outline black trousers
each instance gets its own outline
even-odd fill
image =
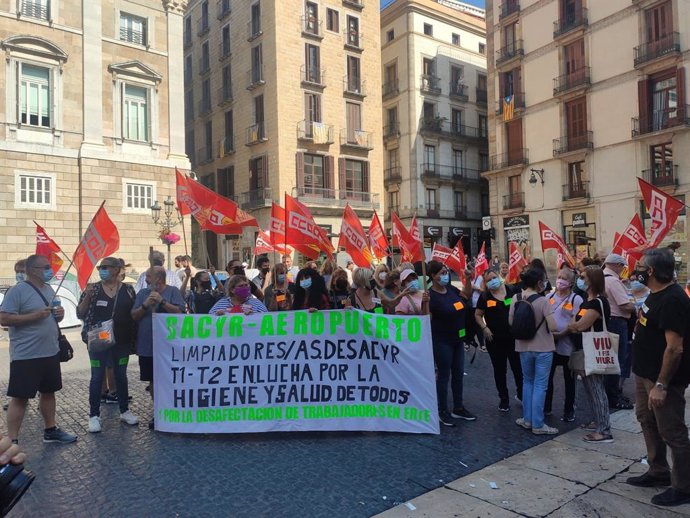
[[[522,399],[522,388],[523,384],[522,371],[519,353],[515,352],[515,348],[514,339],[507,337],[500,337],[494,336],[493,342],[486,340],[485,344],[493,366],[495,384],[501,401],[508,402],[509,398],[507,383],[507,366],[509,362],[515,381],[518,398]]]
[[[564,356],[554,352],[554,357],[548,382],[548,388],[544,408],[545,412],[552,412],[553,390],[553,381],[556,368],[562,365],[565,391],[564,413],[571,413],[574,411],[575,393],[575,378],[568,366],[569,356]]]

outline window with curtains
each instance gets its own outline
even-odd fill
[[[20,63],[19,100],[20,123],[28,125],[47,128],[51,128],[51,116],[52,112],[51,101],[51,70],[48,68]]]
[[[673,153],[672,142],[667,143],[651,146],[650,150],[651,154],[651,163],[652,183],[656,185],[670,185],[674,176],[673,165]]]
[[[322,196],[326,187],[324,160],[324,156],[320,155],[310,154],[304,154],[303,179],[304,184],[303,186],[305,194],[314,194]]]
[[[677,84],[675,75],[667,78],[658,80],[652,82],[652,130],[656,131],[665,127],[670,119],[674,119],[677,115]]]
[[[575,193],[579,193],[584,191],[585,161],[580,161],[576,162],[568,163],[568,189],[571,196]]]
[[[368,189],[368,181],[365,182],[365,169],[364,162],[355,160],[349,160],[345,160],[345,187],[347,197],[352,196],[360,195]]]
[[[124,84],[123,107],[123,119],[122,123],[123,133],[123,138],[130,140],[141,141],[149,141],[149,113],[148,98],[149,92],[147,88],[128,84]]]

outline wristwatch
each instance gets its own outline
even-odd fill
[[[667,391],[667,386],[660,382],[656,382],[655,386],[656,388],[660,388],[663,391]]]

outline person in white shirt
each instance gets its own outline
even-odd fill
[[[149,262],[151,267],[158,266],[165,266],[165,255],[161,252],[153,250],[149,255]],[[166,285],[173,286],[179,289],[182,285],[182,281],[171,269],[166,269]],[[135,292],[138,292],[142,289],[147,287],[146,278],[146,270],[140,274],[140,275],[135,285]]]

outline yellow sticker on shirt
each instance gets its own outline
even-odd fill
[[[572,311],[573,309],[573,305],[569,303],[566,303],[563,307],[564,309],[568,311]]]
[[[578,312],[578,316],[583,317],[586,313],[586,309],[582,309]]]
[[[487,307],[496,307],[497,303],[496,301],[492,300],[488,300],[487,303]]]
[[[550,300],[549,298],[549,303],[552,305],[556,304],[555,303],[555,299],[551,298]]]
[[[454,304],[454,308],[458,311],[462,310],[464,307],[463,303],[459,301],[455,303]]]
[[[286,296],[282,294],[278,294],[280,295],[276,295],[276,301],[279,302],[284,302],[286,300]]]
[[[646,326],[647,324],[647,319],[645,316],[641,315],[638,320],[641,325]]]

